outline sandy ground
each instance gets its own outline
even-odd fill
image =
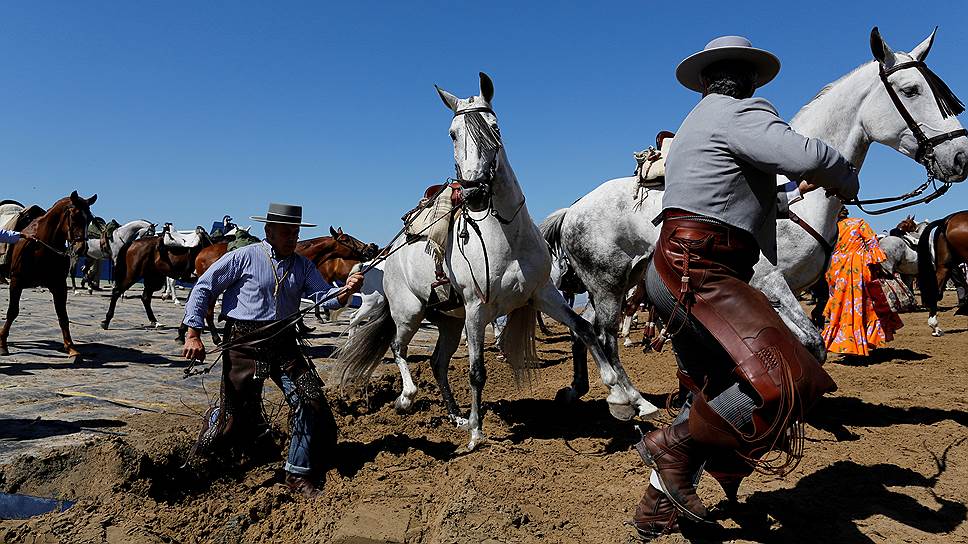
[[[342,433],[322,497],[310,500],[291,496],[281,483],[283,442],[268,458],[231,464],[198,461],[182,467],[215,381],[210,377],[184,380],[172,330],[142,330],[145,319],[138,300],[123,301],[111,332],[95,328],[108,301],[102,295],[72,297],[70,307],[75,335],[88,357],[74,364],[55,351],[59,336],[46,293],[32,290],[11,335],[13,354],[0,364],[0,491],[78,500],[68,511],[22,521],[0,521],[0,542],[342,542],[561,542],[622,543],[636,541],[627,523],[649,476],[632,447],[639,435],[636,425],[611,419],[594,369],[592,390],[583,402],[565,406],[552,400],[556,391],[571,381],[570,348],[562,328],[538,343],[543,364],[531,386],[516,389],[509,369],[489,349],[484,447],[467,454],[467,434],[449,425],[427,362],[433,331],[422,332],[410,356],[419,390],[413,413],[397,414],[391,404],[400,387],[394,364],[382,366],[364,394],[327,388]],[[753,474],[741,487],[742,510],[722,520],[722,531],[688,537],[692,542],[968,542],[968,401],[968,322],[947,312],[941,318],[949,334],[932,339],[922,313],[907,314],[898,338],[863,365],[827,364],[841,389],[819,404],[807,429],[807,455],[798,470],[782,479]],[[657,404],[675,387],[672,353],[650,354],[626,347],[621,354],[633,381]],[[338,326],[319,327],[312,339],[317,366],[328,377]],[[462,405],[467,407],[467,354],[461,351],[452,363],[452,381]],[[706,504],[716,505],[724,496],[708,477],[699,487]],[[160,320],[175,325],[179,309],[156,300]],[[285,415],[274,392],[269,407],[284,430]],[[665,414],[656,422],[639,424],[644,431],[670,420]],[[686,542],[682,535],[669,535],[658,542]],[[6,305],[6,290],[0,290],[0,304]]]

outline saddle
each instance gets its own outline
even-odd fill
[[[668,155],[675,134],[669,131],[660,131],[656,137],[656,145],[633,154],[637,164],[634,176],[638,179],[639,186],[648,188],[665,186],[665,159]]]
[[[451,225],[463,202],[459,184],[455,183],[432,185],[425,190],[423,197],[415,208],[403,216],[406,227],[407,243],[413,243],[420,239],[426,239],[426,253],[434,258],[436,279],[431,286],[431,294],[428,306],[440,311],[446,311],[462,304],[456,292],[451,287],[443,268],[443,264],[450,235]]]
[[[6,225],[2,226],[6,230],[11,230],[21,232],[31,223],[45,214],[46,210],[36,205],[31,206],[23,209],[15,216],[8,220]],[[13,244],[0,244],[0,277],[7,278],[9,270],[9,262],[13,249]]]
[[[189,235],[183,234],[173,230],[169,229],[162,233],[162,245],[174,248],[194,248],[199,246],[201,242],[201,236],[197,231]]]

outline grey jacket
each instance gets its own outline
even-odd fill
[[[856,171],[841,154],[821,141],[798,134],[779,117],[774,107],[764,98],[737,99],[719,94],[710,94],[702,99],[686,118],[677,132],[666,160],[666,188],[663,199],[663,209],[676,208],[713,218],[753,234],[764,254],[772,263],[776,264],[777,173],[796,181],[804,180],[835,191],[846,198],[856,197],[859,187]]]

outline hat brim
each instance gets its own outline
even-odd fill
[[[291,225],[303,227],[317,227],[317,224],[311,224],[307,223],[295,222],[282,221],[274,219],[268,219],[264,216],[250,216],[250,219],[258,222]]]
[[[780,70],[780,61],[776,56],[765,50],[749,47],[735,47],[727,46],[701,51],[692,55],[681,62],[676,69],[677,80],[684,86],[696,92],[703,92],[700,77],[702,71],[711,64],[721,60],[733,60],[749,62],[755,67],[757,73],[756,88],[762,87],[774,79]]]

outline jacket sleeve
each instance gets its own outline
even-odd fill
[[[204,329],[204,319],[209,307],[217,298],[226,289],[241,278],[242,270],[240,259],[244,253],[240,251],[233,251],[227,253],[217,260],[197,281],[193,287],[185,306],[184,324],[195,329]]]
[[[21,233],[15,231],[0,229],[0,243],[13,244],[18,242],[22,237]]]
[[[303,263],[306,268],[305,276],[306,280],[303,289],[303,296],[313,300],[317,303],[327,298],[321,305],[328,310],[335,310],[343,307],[336,297],[343,287],[331,285],[322,277],[318,269],[306,258]]]
[[[856,197],[859,187],[856,169],[837,151],[818,139],[805,137],[796,132],[780,118],[771,104],[763,98],[753,98],[742,101],[726,130],[727,144],[736,156],[761,170],[775,174],[780,174],[797,181],[804,180],[831,190],[848,199]]]

